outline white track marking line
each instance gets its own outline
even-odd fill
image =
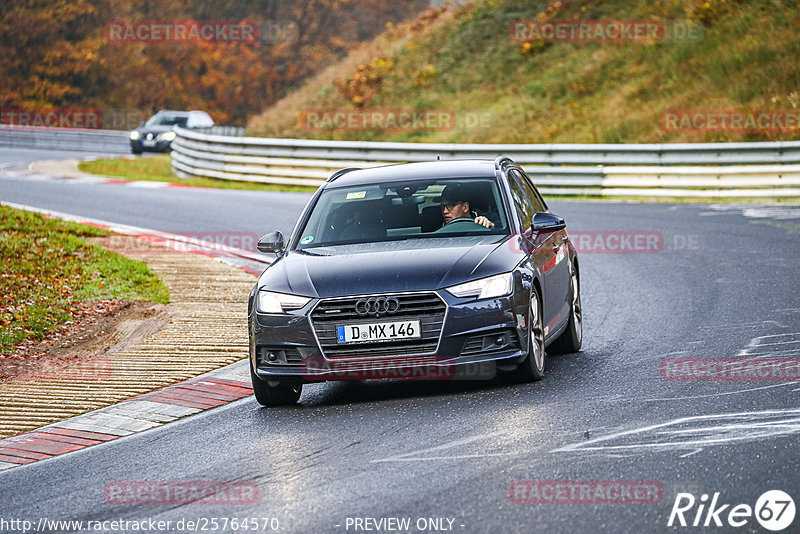
[[[468,455],[438,456],[434,457],[423,457],[419,456],[427,453],[440,451],[500,436],[506,435],[506,432],[500,431],[496,432],[463,438],[432,447],[409,452],[370,461],[372,463],[414,461],[458,459],[508,455],[513,453],[487,453]]]
[[[794,344],[800,345],[800,332],[791,332],[789,333],[765,335],[752,338],[748,344],[735,355],[738,356],[748,356],[755,355],[753,351],[766,347]],[[767,340],[781,338],[781,339],[789,337],[789,341],[764,341]],[[776,354],[787,351],[778,351],[773,353]],[[764,354],[766,353],[757,352],[756,354]]]
[[[569,452],[624,450],[675,450],[689,448],[701,448],[705,446],[726,444],[736,442],[800,433],[800,408],[781,410],[771,410],[756,412],[745,412],[684,417],[665,422],[610,434],[610,435],[572,444],[550,451],[551,453]],[[655,440],[692,432],[697,433],[718,430],[740,431],[738,435],[734,435],[674,442],[660,442]],[[689,430],[658,430],[683,424],[708,421],[721,418],[726,419],[741,418],[745,421],[719,425],[715,425]],[[650,442],[638,443],[627,445],[601,445],[599,444],[627,436],[646,435],[651,432],[655,434]],[[787,420],[763,420],[773,416],[789,416]]]
[[[700,395],[662,398],[642,399],[634,399],[638,402],[651,402],[674,401],[680,401],[690,399],[696,399],[726,396],[762,390],[791,385],[797,385],[796,380],[791,382],[787,382],[765,386],[744,389],[740,390],[706,394]]]

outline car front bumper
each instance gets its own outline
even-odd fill
[[[133,151],[142,152],[168,152],[171,147],[171,141],[161,140],[153,140],[152,142],[140,139],[136,140],[130,140],[131,147]]]
[[[374,354],[369,350],[355,357],[332,356],[333,348],[320,342],[320,327],[311,317],[320,299],[315,299],[299,311],[278,315],[257,313],[252,305],[249,320],[250,356],[252,367],[258,377],[268,381],[287,379],[310,382],[332,380],[355,380],[389,378],[429,380],[468,379],[492,379],[497,368],[511,368],[521,362],[527,354],[527,296],[522,295],[480,300],[457,298],[444,291],[436,292],[446,307],[435,349],[420,353],[410,352],[401,340],[379,345]]]

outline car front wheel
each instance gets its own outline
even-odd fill
[[[295,404],[300,398],[302,391],[302,383],[292,384],[278,381],[277,385],[271,385],[271,383],[263,380],[256,375],[251,366],[250,371],[253,389],[256,400],[263,406],[278,406]]]
[[[527,381],[536,381],[541,379],[544,375],[545,357],[544,334],[542,312],[542,305],[540,295],[536,287],[532,287],[529,306],[528,321],[528,354],[526,358],[520,365],[518,369],[518,377]]]

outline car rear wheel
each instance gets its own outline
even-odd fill
[[[276,385],[271,385],[271,383],[263,380],[256,375],[251,366],[250,371],[253,389],[256,400],[263,406],[278,406],[295,404],[300,398],[302,391],[302,383],[292,383],[280,382]]]
[[[520,378],[527,381],[534,381],[539,380],[544,376],[545,358],[544,335],[541,300],[537,287],[532,287],[531,292],[528,319],[528,327],[529,331],[528,340],[528,354],[526,358],[519,366],[517,373]]]
[[[570,284],[571,288],[570,295],[571,300],[570,307],[570,316],[569,321],[565,330],[548,348],[548,352],[555,354],[566,354],[578,352],[582,345],[582,312],[580,292],[579,276],[577,270],[573,267],[571,275],[571,280]]]

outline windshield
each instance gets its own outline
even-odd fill
[[[433,180],[362,185],[327,189],[320,196],[301,234],[297,249],[343,244],[379,242],[397,240],[508,234],[509,226],[499,190],[495,179],[433,179]],[[449,209],[458,203],[461,217],[450,219],[446,225],[443,204]],[[473,222],[478,217],[485,217],[490,222],[491,228]]]
[[[146,126],[172,126],[176,125],[182,127],[186,126],[188,116],[161,114],[157,114],[149,119],[146,123]]]

